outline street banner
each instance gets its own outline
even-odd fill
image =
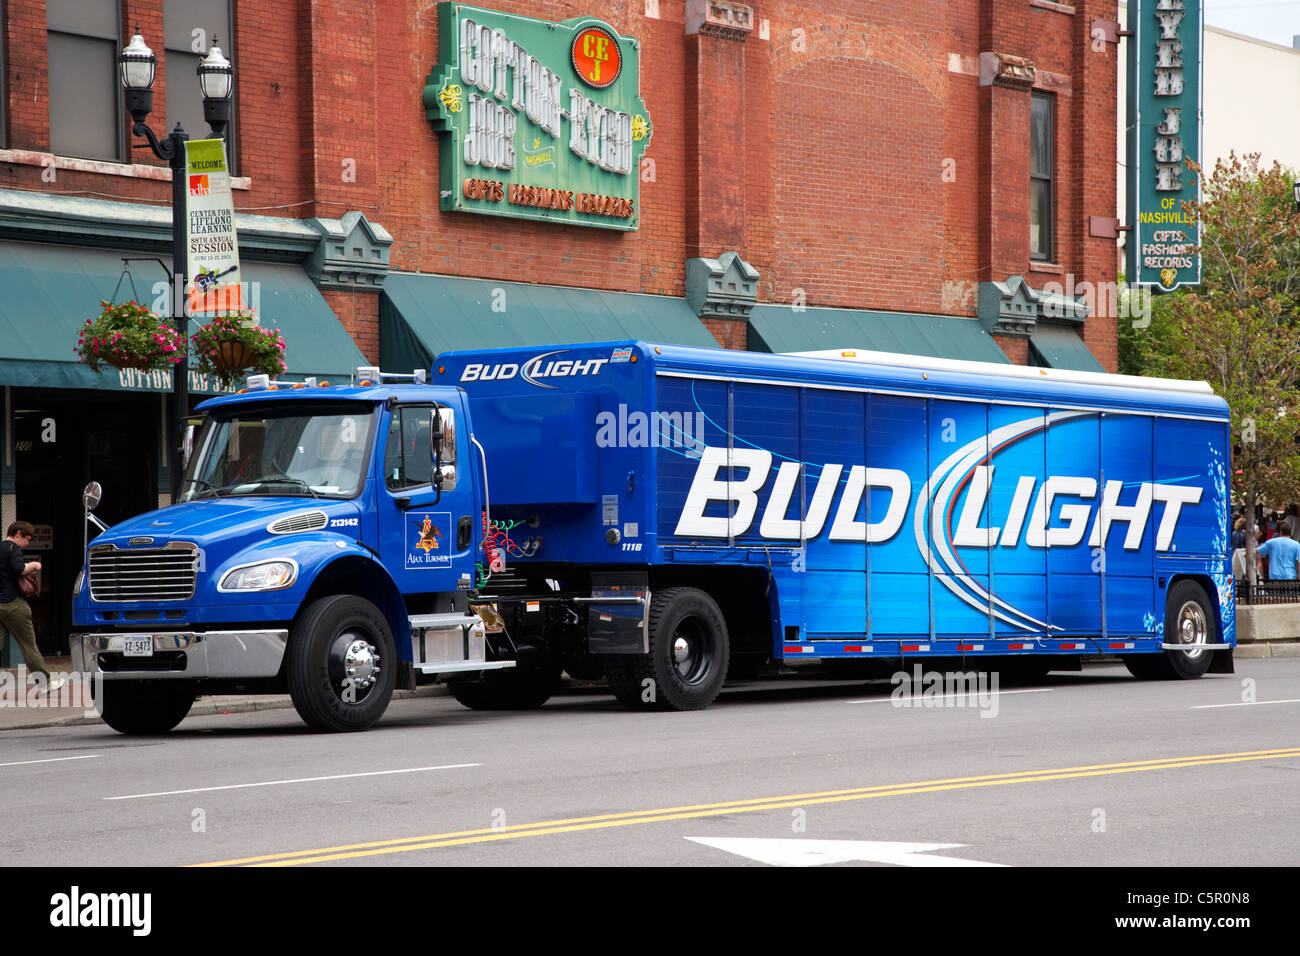
[[[186,238],[187,260],[186,275],[187,313],[191,315],[218,314],[241,310],[245,305],[242,292],[232,193],[224,141],[220,139],[187,140],[187,234]]]
[[[1151,285],[1164,292],[1201,282],[1201,256],[1195,249],[1200,243],[1199,230],[1183,209],[1183,203],[1199,201],[1199,180],[1186,161],[1201,162],[1202,42],[1202,0],[1129,0],[1129,12],[1127,158],[1128,176],[1126,220],[1132,229],[1126,251],[1126,277],[1131,284]]]

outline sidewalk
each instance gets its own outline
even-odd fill
[[[46,696],[33,698],[36,706],[12,706],[7,700],[0,708],[0,732],[45,727],[102,724],[102,720],[92,710],[78,706],[48,706]],[[230,695],[203,697],[196,700],[188,716],[240,713],[265,710],[292,709],[291,698],[286,695]],[[414,691],[399,690],[394,692],[393,700],[442,695],[447,693],[446,687],[439,685],[420,686]],[[45,656],[46,665],[52,673],[70,672],[72,665],[69,657]],[[16,688],[17,672],[14,668],[0,669],[0,675],[6,675],[11,689]],[[29,696],[24,688],[23,697],[25,704]],[[61,700],[66,700],[68,694],[60,694]]]

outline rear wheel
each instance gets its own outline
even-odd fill
[[[1124,658],[1125,665],[1134,676],[1140,679],[1197,679],[1208,671],[1214,654],[1206,645],[1218,643],[1218,629],[1213,607],[1203,587],[1193,580],[1181,580],[1168,591],[1163,643],[1180,645],[1182,649],[1165,651],[1157,655],[1131,655]]]
[[[393,639],[385,617],[371,602],[353,595],[335,595],[315,601],[302,613],[291,631],[287,652],[287,677],[291,698],[300,717],[314,729],[328,731],[353,731],[366,729],[380,718],[388,706],[395,683],[397,658]]]
[[[606,673],[611,691],[624,706],[634,709],[693,710],[708,707],[720,692],[728,670],[729,642],[725,621],[716,603],[704,592],[691,588],[670,588],[654,594],[649,614],[650,650],[648,654],[626,657],[609,657],[606,662]]]
[[[92,684],[97,711],[108,726],[121,733],[131,735],[166,733],[178,725],[188,713],[195,698],[193,687],[188,681],[95,680]]]

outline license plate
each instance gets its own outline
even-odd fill
[[[151,657],[154,652],[154,644],[152,636],[140,638],[125,638],[123,648],[124,657]]]

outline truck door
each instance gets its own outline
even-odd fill
[[[472,586],[475,567],[477,520],[469,458],[461,438],[465,424],[457,408],[442,404],[400,404],[391,409],[383,462],[383,487],[378,491],[380,547],[384,563],[403,592],[408,594],[464,590]],[[433,484],[433,423],[436,415],[442,435],[442,480],[440,497]]]

